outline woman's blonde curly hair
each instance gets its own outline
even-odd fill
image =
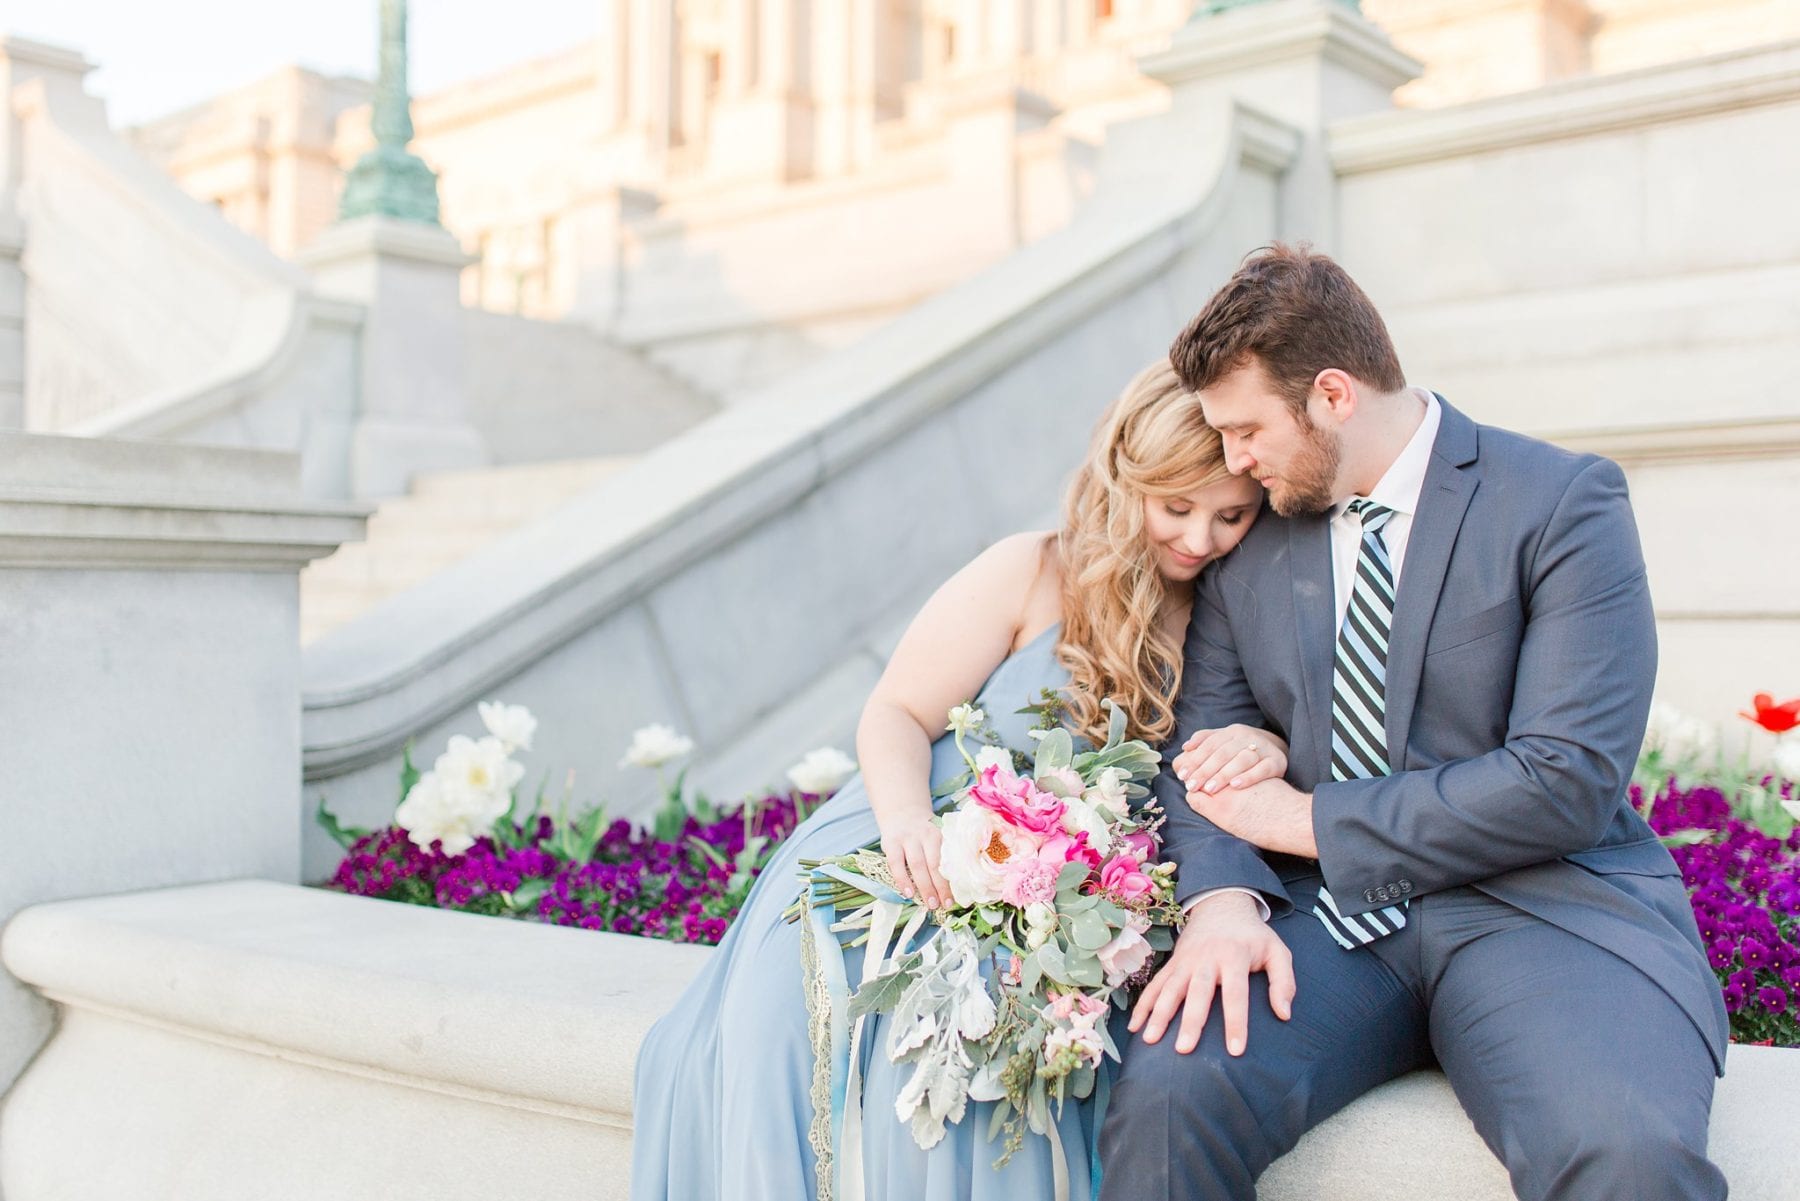
[[[1056,656],[1071,673],[1066,724],[1098,745],[1106,739],[1107,719],[1100,700],[1110,697],[1128,716],[1128,735],[1159,746],[1174,732],[1173,701],[1180,684],[1182,657],[1181,639],[1165,632],[1159,619],[1168,600],[1168,589],[1144,530],[1144,497],[1176,497],[1229,478],[1220,434],[1206,423],[1197,395],[1186,391],[1166,358],[1140,372],[1109,407],[1096,426],[1086,458],[1068,489],[1057,546],[1062,567],[1062,628]]]

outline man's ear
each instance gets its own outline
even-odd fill
[[[1350,374],[1338,368],[1325,368],[1315,377],[1309,408],[1320,423],[1341,425],[1350,419],[1357,411],[1359,400],[1357,381]]]

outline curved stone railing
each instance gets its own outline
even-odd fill
[[[633,1063],[642,1035],[711,952],[707,949],[409,906],[254,879],[42,904],[20,912],[0,935],[0,962],[59,1007],[57,1032],[0,1105],[0,1185],[9,1201],[101,1195],[121,1201],[236,1201],[249,1189],[266,1201],[376,1195],[396,1201],[483,1196],[601,1201],[627,1196]],[[1266,1175],[1258,1194],[1267,1201],[1377,1201],[1400,1195],[1506,1201],[1507,1176],[1481,1143],[1439,1074],[1417,1073],[1375,1091],[1317,1129]],[[1790,1171],[1775,1134],[1800,1122],[1800,1051],[1734,1046],[1714,1107],[1711,1148],[1738,1201],[1774,1201],[1792,1196]]]
[[[675,721],[712,753],[698,778],[728,792],[755,786],[793,743],[848,729],[882,656],[873,644],[936,583],[987,542],[1049,512],[1096,414],[1132,374],[1155,357],[1243,248],[1274,233],[1276,178],[1297,151],[1294,129],[1229,102],[1190,123],[1195,153],[1174,164],[1149,140],[1072,225],[903,316],[862,343],[672,439],[564,508],[306,648],[304,731],[310,789],[362,822],[386,820],[400,751],[408,739],[435,748],[479,697],[501,693],[547,716],[533,761],[607,781],[631,728],[650,720]],[[315,838],[308,871],[327,871],[333,847]]]
[[[354,410],[360,307],[314,297],[306,275],[181,191],[112,133],[100,102],[82,92],[77,71],[22,83],[10,99],[20,124],[23,155],[17,198],[26,222],[26,257],[30,267],[26,329],[27,427],[43,432],[191,440],[306,452],[309,478],[342,460],[344,430],[332,428],[330,409]],[[308,486],[313,495],[341,493],[339,488]]]

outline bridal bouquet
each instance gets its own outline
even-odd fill
[[[883,1050],[892,1062],[914,1066],[895,1103],[921,1149],[934,1146],[973,1100],[997,1102],[987,1136],[1007,1135],[997,1167],[1022,1145],[1025,1127],[1058,1143],[1051,1106],[1092,1094],[1103,1057],[1119,1058],[1105,1019],[1112,1003],[1124,1008],[1127,986],[1147,980],[1155,951],[1168,949],[1181,915],[1172,891],[1173,864],[1156,862],[1161,814],[1154,804],[1134,806],[1159,768],[1160,756],[1141,741],[1124,739],[1125,715],[1108,701],[1110,732],[1105,746],[1077,754],[1068,730],[1053,727],[1039,741],[1033,763],[995,746],[971,757],[966,742],[986,718],[967,704],[952,711],[949,725],[969,770],[950,786],[951,804],[941,812],[941,869],[955,904],[934,912],[897,894],[883,855],[875,848],[801,865],[805,891],[789,916],[808,916],[806,960],[825,984],[808,994],[830,997],[829,1011],[814,1013],[816,1050],[835,1031],[834,1061],[855,1065],[865,1015],[890,1013]],[[851,994],[836,950],[838,942],[866,948],[860,986]],[[853,1065],[848,1080],[815,1087],[815,1098],[858,1093]],[[840,1142],[845,1116],[833,1113],[833,1143]]]

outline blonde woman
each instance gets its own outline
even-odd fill
[[[832,1195],[831,1095],[817,1062],[798,927],[781,916],[797,894],[796,860],[845,853],[878,838],[901,891],[936,906],[952,897],[938,866],[940,843],[930,799],[933,788],[964,768],[944,728],[948,710],[973,697],[1003,744],[1029,752],[1032,716],[1015,713],[1054,688],[1065,702],[1064,721],[1075,734],[1104,742],[1103,698],[1112,697],[1129,715],[1129,735],[1159,746],[1172,736],[1183,640],[1198,574],[1239,542],[1262,506],[1262,487],[1227,470],[1219,438],[1165,360],[1140,373],[1104,413],[1066,499],[1061,529],[1011,535],[988,548],[938,589],[907,629],[862,713],[856,742],[863,771],[807,820],[770,862],[713,958],[645,1039],[636,1075],[632,1201],[803,1201]],[[989,1105],[977,1104],[929,1151],[919,1149],[894,1110],[901,1074],[877,1051],[863,1063],[861,1196],[916,1201],[1025,1201],[1053,1193],[1049,1142],[1032,1137],[1002,1170],[990,1166],[1001,1148],[986,1141]],[[1092,1105],[1066,1105],[1057,1125],[1074,1201],[1089,1198],[1096,1152]],[[1238,726],[1230,734],[1243,749],[1221,769],[1221,777],[1252,782],[1283,774],[1286,746],[1264,731]],[[851,980],[860,972],[860,950],[844,955]],[[879,1026],[864,1033],[864,1048],[881,1047]]]

